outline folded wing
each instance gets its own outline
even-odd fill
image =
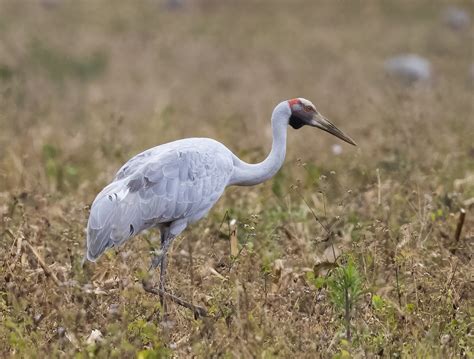
[[[179,220],[194,221],[205,215],[222,194],[232,173],[233,168],[231,156],[212,148],[206,149],[189,147],[155,152],[136,156],[117,173],[116,179],[99,193],[92,206],[88,224],[87,237],[87,258],[92,261],[97,259],[107,248],[120,245],[143,230],[161,223],[169,223]]]

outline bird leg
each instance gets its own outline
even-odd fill
[[[149,283],[144,280],[142,283],[144,290],[149,293],[158,294],[160,298],[160,302],[164,313],[166,312],[165,303],[165,297],[184,307],[193,311],[195,318],[208,316],[207,309],[194,305],[170,293],[166,292],[165,286],[167,263],[167,254],[173,239],[186,227],[183,226],[174,232],[170,230],[170,226],[163,226],[160,227],[161,237],[161,245],[160,252],[152,258],[152,261],[149,270],[150,271],[160,266],[160,279],[158,288],[155,288]]]
[[[152,259],[152,263],[150,269],[153,269],[160,265],[160,278],[159,285],[158,289],[152,287],[144,281],[142,284],[145,291],[151,293],[159,295],[161,307],[163,308],[163,313],[166,313],[165,297],[170,299],[179,305],[180,305],[193,311],[195,318],[203,317],[208,315],[207,310],[199,306],[194,305],[170,293],[166,292],[165,287],[166,274],[167,264],[167,253],[172,241],[174,237],[170,237],[166,238],[163,238],[162,243],[161,253],[156,256]]]
[[[160,265],[160,278],[159,282],[160,294],[160,302],[163,309],[163,312],[166,312],[164,297],[163,293],[165,292],[165,284],[167,264],[167,252],[172,241],[173,236],[169,238],[167,238],[162,242],[162,246],[161,251],[162,251]]]
[[[164,226],[160,228],[161,240],[161,245],[159,253],[153,256],[150,267],[149,266],[149,271],[153,270],[160,266],[160,277],[159,284],[160,294],[159,292],[160,299],[160,303],[163,309],[163,312],[165,312],[165,304],[164,297],[163,293],[165,292],[165,279],[167,263],[167,253],[171,243],[174,236],[170,235],[169,227],[164,227]],[[145,291],[146,289],[144,285]]]
[[[163,291],[159,288],[153,288],[150,284],[143,280],[142,284],[145,291],[157,295],[164,296],[173,301],[177,304],[193,311],[194,315],[196,319],[200,317],[207,317],[208,313],[206,309],[188,302],[170,293]]]
[[[170,233],[169,227],[168,226],[164,226],[160,227],[160,237],[161,245],[159,253],[154,255],[152,259],[148,272],[155,269],[159,266],[161,265],[163,259],[166,254],[165,245],[168,241],[168,247],[171,242],[172,238],[168,238]]]

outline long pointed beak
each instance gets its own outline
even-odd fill
[[[334,125],[326,118],[317,112],[309,122],[308,125],[316,127],[329,133],[335,136],[352,145],[357,146],[354,140],[345,134]]]

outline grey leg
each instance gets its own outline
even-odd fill
[[[165,304],[164,300],[165,286],[166,275],[167,263],[167,253],[172,241],[173,237],[169,236],[169,237],[164,239],[162,243],[161,249],[160,272],[160,280],[159,284],[160,292],[160,302],[164,312],[165,312]]]
[[[174,222],[168,225],[161,225],[159,226],[161,234],[161,248],[160,253],[153,257],[149,271],[160,266],[160,281],[158,290],[152,287],[151,283],[144,281],[142,283],[144,290],[149,293],[158,294],[160,298],[160,302],[164,313],[166,313],[164,297],[166,297],[178,304],[193,311],[195,318],[209,316],[206,309],[185,301],[174,295],[165,291],[165,286],[167,263],[167,253],[174,238],[178,236],[186,227],[187,223],[185,222]]]
[[[156,269],[160,265],[165,254],[164,248],[164,244],[165,244],[170,234],[169,226],[161,226],[159,227],[160,231],[160,237],[161,243],[160,252],[152,257],[151,263],[149,269],[149,271]]]

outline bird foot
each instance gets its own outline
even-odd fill
[[[150,283],[146,281],[142,281],[142,286],[146,292],[165,297],[171,300],[177,304],[193,311],[195,319],[197,319],[201,317],[205,317],[209,316],[207,311],[205,308],[195,305],[184,300],[178,297],[159,288],[153,287]]]

